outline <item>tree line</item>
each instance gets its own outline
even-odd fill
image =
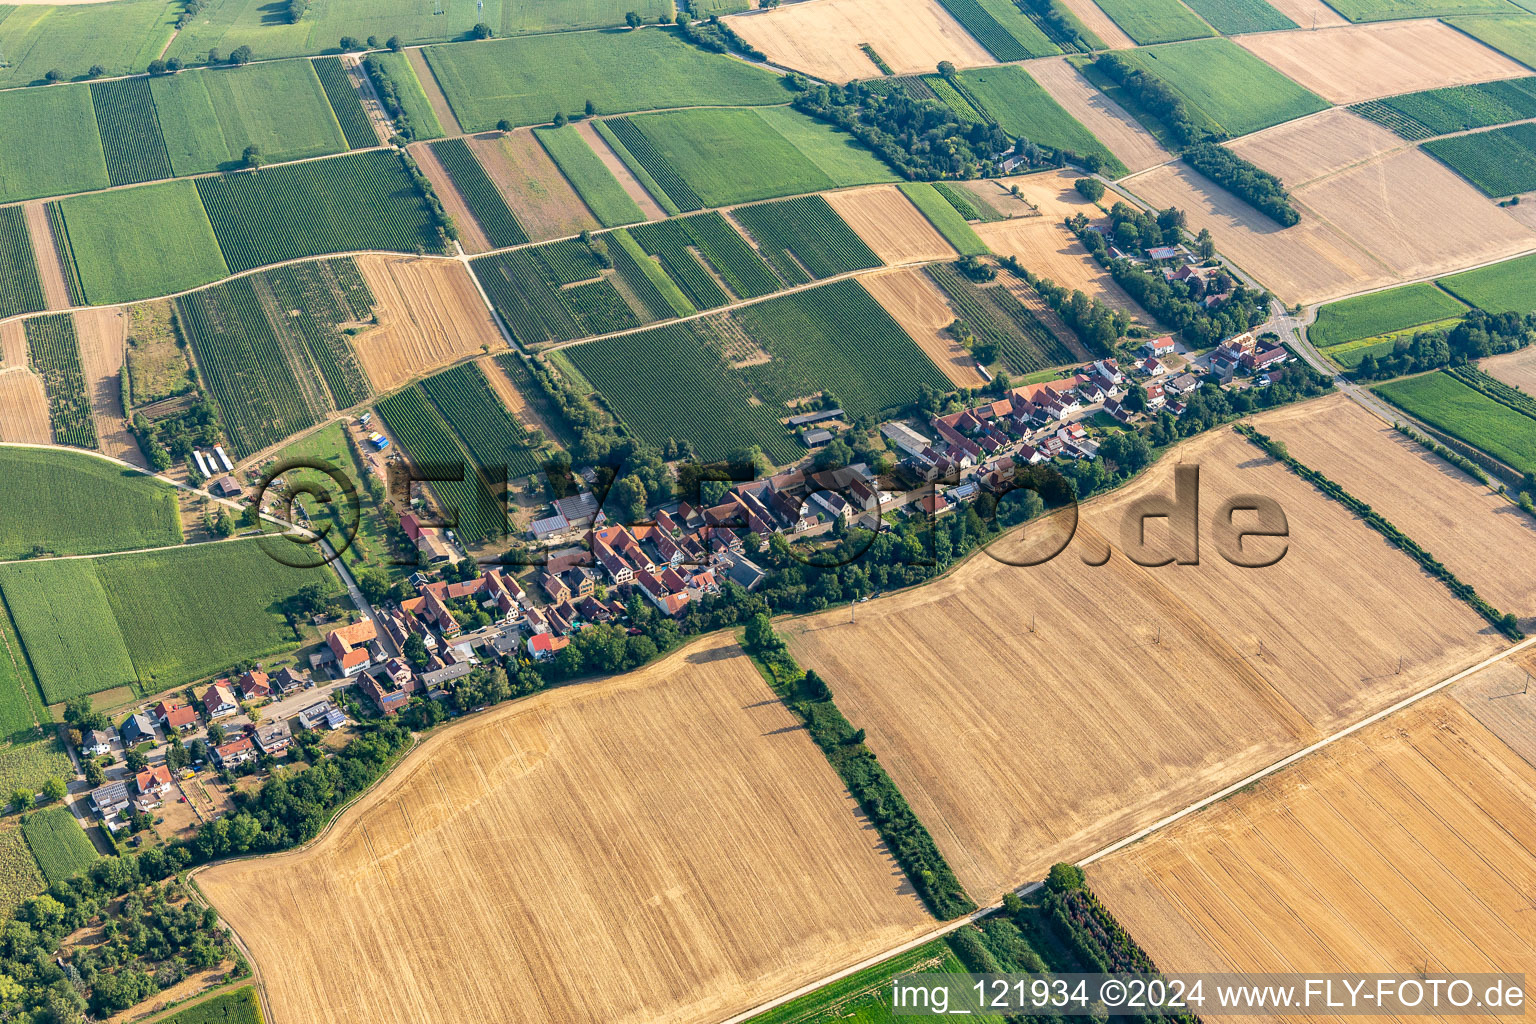
[[[1210,142],[1202,142],[1189,147],[1183,154],[1183,159],[1198,172],[1230,191],[1284,227],[1290,227],[1300,222],[1300,216],[1291,203],[1291,198],[1279,178],[1236,154],[1226,147]]]

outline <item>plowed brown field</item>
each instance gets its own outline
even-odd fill
[[[1112,912],[1164,970],[1268,972],[1536,972],[1530,894],[1536,890],[1536,771],[1451,700],[1439,694],[1308,757],[1266,780],[1088,868],[1090,883]]]
[[[24,367],[0,366],[0,441],[49,444],[52,440],[46,393],[40,378]]]
[[[730,25],[741,36],[766,54],[770,61],[837,83],[880,76],[880,70],[859,47],[868,43],[897,74],[932,73],[940,61],[950,61],[962,68],[993,63],[992,55],[934,0],[817,0],[811,3],[788,4],[775,10],[731,18]]]
[[[1125,490],[1084,510],[1081,535],[1064,554],[1043,566],[1020,569],[981,554],[936,583],[859,607],[855,625],[845,608],[787,622],[780,627],[801,664],[822,674],[931,832],[972,896],[983,901],[1042,873],[1055,861],[1078,858],[1476,660],[1501,644],[1483,621],[1385,541],[1237,435],[1222,431],[1191,443],[1175,458],[1201,467],[1202,530],[1222,501],[1239,494],[1262,494],[1277,500],[1289,518],[1290,540],[1284,559],[1270,568],[1237,568],[1221,558],[1208,534],[1199,565],[1145,569],[1128,561],[1119,543],[1127,505],[1149,494],[1170,494],[1174,457]],[[1106,539],[1116,549],[1106,565],[1091,567],[1106,551]]]
[[[1536,394],[1536,348],[1529,347],[1515,352],[1486,359],[1480,363],[1480,368],[1491,375],[1530,394]]]
[[[1081,122],[1133,172],[1173,159],[1172,155],[1127,112],[1088,81],[1062,57],[1051,57],[1028,62],[1024,66],[1046,91],[1071,114]]]
[[[1321,0],[1269,0],[1271,5],[1293,20],[1302,29],[1322,28],[1349,25],[1348,21]]]
[[[1235,37],[1235,41],[1289,77],[1337,105],[1423,90],[1517,76],[1528,73],[1522,66],[1451,27],[1434,20],[1407,20],[1355,25],[1311,32],[1283,31]]]
[[[893,265],[910,262],[955,259],[958,254],[895,185],[876,185],[868,188],[826,193],[826,200],[886,264]]]
[[[468,143],[532,240],[537,241],[577,234],[584,230],[597,229],[600,225],[530,131],[525,129],[506,134],[496,133],[469,138]]]
[[[1536,579],[1522,567],[1536,564],[1536,521],[1505,499],[1444,462],[1341,394],[1262,415],[1255,420],[1258,428],[1285,442],[1293,456],[1339,483],[1347,491],[1370,504],[1501,610],[1518,614],[1527,629],[1536,624]]]
[[[364,254],[355,259],[375,298],[375,309],[380,325],[355,337],[353,344],[376,392],[388,391],[429,370],[452,363],[484,349],[495,351],[507,347],[464,265],[455,261]]]
[[[345,813],[325,837],[301,852],[218,865],[198,874],[201,889],[247,944],[262,972],[275,1024],[476,1024],[718,1021],[815,976],[856,962],[933,927],[931,919],[817,747],[728,637],[703,640],[638,673],[542,693],[433,734],[386,780]]]
[[[972,356],[944,330],[957,318],[944,296],[921,269],[909,268],[860,278],[862,285],[903,328],[957,387],[978,387],[985,384]]]

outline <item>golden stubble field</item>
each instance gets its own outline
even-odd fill
[[[895,185],[876,185],[864,188],[825,193],[825,199],[887,265],[954,259],[959,254]]]
[[[1519,76],[1528,73],[1524,67],[1454,28],[1434,20],[1406,20],[1336,27],[1314,32],[1284,31],[1236,36],[1235,41],[1290,78],[1338,105],[1417,91]]]
[[[548,691],[437,732],[310,849],[220,865],[197,875],[203,892],[248,945],[262,973],[275,1024],[448,1024],[716,1022],[817,975],[857,962],[934,927],[931,918],[820,752],[729,637],[710,637],[636,674]]]
[[[12,319],[0,324],[0,441],[45,444],[53,443],[46,392],[41,379],[29,369],[28,352],[23,319]]]
[[[508,133],[487,133],[466,140],[532,240],[536,241],[567,236],[601,227],[529,129]]]
[[[445,209],[452,218],[460,233],[460,243],[465,252],[473,255],[485,252],[493,248],[480,225],[471,212],[467,203],[427,143],[418,143],[409,150],[423,173],[431,182]]]
[[[1536,651],[1529,648],[1481,670],[1451,688],[1448,692],[1469,713],[1503,741],[1529,764],[1536,768]]]
[[[122,401],[121,369],[126,356],[129,319],[126,309],[116,307],[75,311],[72,315],[77,336],[86,388],[92,404],[94,422],[101,451],[110,456],[140,465],[145,463],[127,421]]]
[[[1443,693],[1421,702],[1303,759],[1266,780],[1088,868],[1090,885],[1163,970],[1269,972],[1536,972],[1536,923],[1531,922],[1532,892],[1536,892],[1536,771]]]
[[[957,387],[978,387],[985,384],[972,357],[946,330],[957,317],[942,293],[922,269],[907,268],[861,277],[860,283],[902,327]]]
[[[376,392],[388,391],[421,374],[485,350],[498,351],[507,347],[466,266],[456,261],[403,256],[361,255],[355,259],[374,297],[379,325],[356,336],[352,343]]]
[[[1530,394],[1536,394],[1536,348],[1527,348],[1483,360],[1479,365],[1483,371],[1501,380]]]
[[[1422,448],[1342,394],[1262,414],[1254,422],[1259,429],[1284,442],[1296,458],[1341,484],[1347,491],[1374,507],[1499,609],[1520,616],[1523,628],[1536,627],[1536,580],[1524,567],[1536,564],[1536,522],[1503,497]]]
[[[1019,569],[981,554],[934,584],[859,606],[855,625],[846,607],[783,623],[781,630],[801,664],[824,675],[847,716],[860,727],[974,898],[982,902],[1043,873],[1053,861],[1078,859],[1482,657],[1502,644],[1481,619],[1386,542],[1237,435],[1222,431],[1184,446],[1139,482],[1083,511],[1084,528],[1065,554],[1043,566]],[[1181,460],[1201,468],[1202,563],[1149,569],[1132,564],[1119,548],[1126,506],[1147,494],[1171,494],[1174,463]],[[1244,493],[1269,495],[1285,509],[1291,534],[1285,558],[1269,569],[1241,569],[1222,561],[1209,534],[1210,516],[1225,499]],[[1103,557],[1107,541],[1116,549],[1103,567],[1086,565]]]
[[[1023,66],[1060,105],[1081,122],[1133,173],[1170,160],[1174,157],[1127,112],[1084,78],[1064,57],[1050,57],[1026,62]]]
[[[962,68],[995,63],[989,52],[934,0],[817,0],[813,3],[787,4],[775,10],[732,17],[729,25],[744,39],[767,54],[770,61],[837,83],[880,76],[881,71],[859,47],[867,43],[898,74],[932,73],[940,61],[950,61]]]

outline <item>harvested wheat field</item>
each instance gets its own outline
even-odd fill
[[[1236,37],[1235,41],[1287,76],[1334,103],[1343,104],[1447,86],[1514,77],[1528,72],[1519,64],[1439,21],[1413,20],[1374,23],[1302,32],[1289,30]]]
[[[1327,398],[1266,413],[1255,420],[1256,427],[1286,443],[1293,456],[1339,483],[1345,490],[1370,504],[1502,611],[1516,613],[1526,628],[1536,627],[1536,579],[1522,567],[1536,564],[1536,522],[1508,501],[1408,439],[1340,393]]]
[[[887,265],[925,261],[952,260],[959,255],[895,185],[875,185],[867,188],[825,193],[825,199]]]
[[[429,145],[423,143],[411,147],[410,152],[424,174],[430,181],[444,207],[458,228],[460,244],[466,253],[473,254],[483,253],[493,248],[483,230]]]
[[[47,215],[45,202],[35,202],[24,205],[24,214],[44,294],[46,308],[50,310],[61,310],[69,308],[72,304]]]
[[[973,225],[975,231],[995,254],[1015,256],[1031,271],[1066,288],[1080,290],[1116,309],[1123,310],[1141,323],[1151,323],[1151,318],[1093,258],[1077,239],[1053,216],[1009,220]]]
[[[42,444],[52,444],[52,437],[46,393],[40,378],[24,367],[3,365],[0,369],[0,441]]]
[[[1271,5],[1289,18],[1303,29],[1324,28],[1351,24],[1322,0],[1267,0]]]
[[[469,138],[467,142],[504,197],[531,239],[536,241],[573,235],[601,227],[529,129],[506,134],[496,133]]]
[[[602,136],[596,130],[591,120],[587,119],[575,124],[576,130],[633,201],[639,206],[647,221],[666,219],[667,215],[647,189],[638,181],[628,167]]]
[[[1398,277],[1338,231],[1303,210],[1301,224],[1286,229],[1183,164],[1155,168],[1127,182],[1127,187],[1158,209],[1174,206],[1187,213],[1189,231],[1210,229],[1222,254],[1252,275],[1286,303],[1312,303],[1397,282]]]
[[[327,835],[305,851],[220,865],[198,874],[201,889],[248,946],[263,973],[274,1024],[590,1022],[712,1022],[932,928],[933,921],[820,752],[729,637],[705,639],[636,674],[548,691],[435,733],[388,778],[343,815]]]
[[[1089,868],[1089,882],[1108,908],[1164,970],[1268,972],[1536,972],[1530,893],[1536,890],[1536,771],[1449,698],[1439,695],[1412,706]]]
[[[1053,861],[1076,860],[1479,658],[1501,644],[1481,619],[1374,533],[1234,433],[1220,432],[1192,442],[1135,485],[1084,510],[1084,528],[1065,554],[1042,566],[1019,569],[981,554],[938,582],[860,607],[855,626],[844,609],[785,622],[781,630],[801,664],[825,676],[846,715],[860,727],[974,898],[982,902],[1044,873]],[[1288,553],[1272,568],[1241,569],[1224,562],[1208,535],[1201,565],[1144,569],[1128,561],[1118,545],[1126,504],[1152,493],[1172,493],[1171,472],[1177,459],[1201,466],[1202,511],[1238,494],[1264,493],[1281,503],[1291,527]],[[1107,537],[1117,550],[1102,567],[1084,564],[1103,557]],[[1278,540],[1250,542],[1272,556]]]
[[[11,367],[29,367],[29,358],[23,318],[14,318],[0,323],[0,368]]]
[[[922,269],[909,268],[860,278],[862,285],[901,326],[956,386],[966,388],[983,386],[986,382],[977,369],[974,359],[945,329],[956,320],[956,312]]]
[[[1480,369],[1504,382],[1536,396],[1536,348],[1528,347],[1518,351],[1486,359],[1479,363]]]
[[[1024,63],[1025,68],[1049,94],[1074,117],[1086,126],[1132,173],[1174,159],[1172,155],[1126,111],[1089,82],[1063,57],[1050,57]]]
[[[356,336],[352,343],[375,391],[386,392],[421,374],[482,351],[507,347],[464,264],[450,260],[362,254],[355,259],[373,295],[379,325]]]
[[[881,71],[859,47],[868,43],[896,74],[932,73],[940,61],[949,61],[962,68],[995,63],[989,52],[934,0],[818,0],[812,3],[789,4],[771,11],[730,18],[730,26],[745,40],[767,54],[769,61],[836,83],[879,76]]]
[[[1331,108],[1320,113],[1269,128],[1226,144],[1232,151],[1282,179],[1286,187],[1293,190],[1362,162],[1411,145],[1385,128],[1357,116],[1345,108]]]
[[[1536,684],[1536,651],[1529,648],[1477,672],[1448,691],[1463,707],[1528,763],[1536,767]]]
[[[122,402],[121,369],[125,358],[129,318],[125,307],[78,310],[73,315],[87,391],[91,400],[99,450],[105,454],[141,466],[146,465],[128,425]]]
[[[1091,31],[1096,35],[1111,49],[1133,48],[1136,43],[1092,0],[1062,0],[1063,4]]]
[[[1060,221],[1081,213],[1092,219],[1099,219],[1103,216],[1098,206],[1081,195],[1074,186],[1079,175],[1065,170],[1049,170],[1005,179],[1008,186],[1018,188],[1022,197],[1039,211],[1046,219]]]

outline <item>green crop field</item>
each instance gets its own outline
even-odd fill
[[[1186,5],[1202,17],[1224,35],[1292,29],[1298,27],[1294,21],[1280,12],[1264,0],[1185,0]]]
[[[1536,19],[1526,14],[1507,14],[1509,8],[1504,8],[1506,14],[1463,18],[1446,18],[1447,23],[1529,67],[1536,68]]]
[[[468,362],[421,381],[422,389],[454,431],[478,467],[484,472],[494,467],[505,467],[511,479],[528,476],[539,470],[537,451],[528,445],[526,431],[504,406],[479,368]]]
[[[125,640],[144,693],[149,693],[193,682],[243,661],[273,656],[294,649],[300,641],[284,616],[284,606],[307,584],[319,584],[328,595],[340,593],[341,585],[330,568],[294,569],[271,559],[259,540],[238,540],[152,552],[115,555],[91,560]]]
[[[26,900],[44,891],[46,883],[20,829],[15,828],[0,831],[0,915],[9,920],[18,906]]]
[[[457,522],[456,530],[460,538],[472,544],[502,536],[508,528],[504,509],[438,412],[434,409],[420,385],[413,385],[380,401],[375,407],[391,433],[407,452],[413,464],[429,476],[458,474],[461,478],[435,481],[428,485],[442,501],[446,519]]]
[[[1057,54],[1062,52],[1046,35],[1009,0],[939,0],[943,7],[999,61],[1007,62]]]
[[[717,210],[697,215],[637,226],[629,231],[647,253],[658,256],[668,275],[682,287],[693,306],[702,309],[723,304],[728,299],[701,266],[691,249],[695,249],[739,298],[755,298],[777,291],[783,286],[770,266],[724,218]]]
[[[1329,4],[1345,17],[1354,22],[1381,21],[1480,13],[1508,14],[1511,5],[1503,0],[1336,0],[1328,0]]]
[[[247,986],[231,992],[222,994],[183,1009],[168,1017],[162,1018],[159,1024],[264,1024],[256,991],[253,987]]]
[[[412,128],[415,140],[440,139],[445,133],[440,122],[427,97],[414,67],[406,54],[384,51],[371,54],[367,60],[377,65],[392,86],[401,111]]]
[[[96,448],[97,438],[90,396],[87,390],[72,315],[65,313],[30,318],[24,322],[30,367],[43,381],[48,398],[50,422],[55,443],[82,448]]]
[[[471,214],[479,224],[493,249],[523,244],[529,241],[528,235],[491,179],[462,138],[456,138],[430,144],[431,149],[467,205]]]
[[[413,252],[423,248],[435,251],[439,244],[427,207],[398,154],[379,149],[331,159],[265,168],[256,173],[240,173],[196,180],[219,244],[232,272],[308,256],[342,252],[374,250]]]
[[[9,510],[0,520],[0,560],[18,560],[39,550],[56,555],[78,555],[180,544],[182,535],[175,494],[169,487],[147,476],[108,461],[75,452],[0,447],[0,507]]]
[[[94,83],[90,87],[96,120],[112,186],[170,178],[173,173],[148,78],[131,78]]]
[[[1328,348],[1399,331],[1459,316],[1468,309],[1463,303],[1429,282],[1408,285],[1337,302],[1322,307],[1315,322],[1308,329],[1308,339],[1321,348]]]
[[[1002,284],[981,287],[971,282],[950,265],[933,265],[926,271],[948,298],[968,330],[981,342],[993,345],[1009,372],[1020,375],[1073,362],[1075,356],[1049,329]]]
[[[1099,7],[1139,45],[1144,45],[1198,38],[1212,35],[1211,29],[1177,0],[1099,0]]]
[[[1536,472],[1536,420],[1492,399],[1442,370],[1427,375],[1386,383],[1373,388],[1374,392],[1419,419],[1484,451],[1522,473]]]
[[[515,339],[524,345],[536,345],[640,326],[639,318],[585,246],[573,239],[476,258],[470,265]]]
[[[220,279],[229,273],[201,200],[197,184],[192,181],[172,181],[59,200],[58,206],[86,302],[96,305],[118,303],[175,293]]]
[[[53,705],[78,696],[132,684],[136,677],[133,660],[95,567],[108,559],[129,556],[105,556],[101,559],[24,562],[0,566],[0,588],[46,702]]]
[[[111,183],[95,121],[90,87],[79,85],[0,92],[0,203],[106,188]]]
[[[374,299],[354,260],[346,258],[286,265],[255,276],[252,281],[268,320],[280,340],[291,351],[296,351],[301,361],[307,356],[310,367],[309,378],[323,380],[330,397],[329,406],[343,410],[363,402],[373,392],[343,325],[367,322],[373,315]]]
[[[38,5],[0,6],[0,52],[7,61],[0,68],[0,88],[35,84],[53,69],[73,78],[85,75],[90,66],[101,64],[110,76],[140,72],[159,55],[175,31],[175,22],[182,5],[174,0],[125,0],[116,3],[73,6]]]
[[[579,117],[589,100],[604,114],[723,104],[747,105],[785,103],[791,98],[778,76],[724,56],[707,53],[681,40],[674,32],[650,29],[636,32],[586,32],[429,47],[425,55],[459,121],[466,131],[485,131],[504,118],[519,126],[551,122],[557,112]]]
[[[5,605],[0,601],[0,792],[9,793],[21,789],[37,792],[50,777],[70,778],[75,770],[42,703],[41,694]]]
[[[1421,140],[1440,135],[1536,117],[1536,78],[1522,78],[1423,91],[1354,105],[1350,109],[1361,116],[1381,124],[1408,140]]]
[[[172,165],[178,176],[240,168],[246,148],[254,144],[269,163],[343,152],[348,146],[311,61],[293,60],[191,72],[151,79],[150,86]]]
[[[566,126],[558,129],[550,128],[534,130],[535,136],[596,218],[605,227],[614,227],[643,221],[646,216],[574,127]]]
[[[350,74],[337,57],[326,57],[315,60],[312,64],[342,131],[347,146],[352,149],[367,148],[379,145],[378,136],[368,115],[364,109],[356,86]]]
[[[89,869],[97,858],[96,850],[72,812],[64,805],[55,805],[25,815],[22,820],[22,832],[48,884],[64,881]]]
[[[836,213],[822,196],[816,194],[734,209],[733,215],[751,235],[766,259],[792,284],[803,283],[804,275],[793,273],[801,267],[815,279],[881,266],[883,262]]]
[[[1193,120],[1219,135],[1239,136],[1326,109],[1329,103],[1279,73],[1237,45],[1226,39],[1203,39],[1190,42],[1117,52],[1127,61],[1161,79],[1186,102]]]
[[[960,72],[957,77],[1002,129],[1011,136],[1080,155],[1097,155],[1104,163],[1104,170],[1112,177],[1121,177],[1128,169],[1083,125],[1056,102],[1021,66],[1009,65],[993,68],[971,69]]]
[[[731,299],[690,249],[695,242],[683,218],[638,225],[626,231],[645,253],[659,257],[661,268],[669,278],[675,282],[694,310],[714,308],[727,303]]]
[[[678,285],[625,229],[618,229],[608,235],[609,253],[614,263],[617,278],[622,281],[639,306],[638,311],[648,320],[657,320],[677,316],[687,316],[697,311]]]
[[[1432,140],[1423,144],[1424,148],[1491,197],[1506,196],[1536,189],[1536,124],[1523,123],[1474,134]]]
[[[799,457],[800,448],[767,407],[754,403],[745,383],[701,340],[696,322],[672,325],[567,348],[562,353],[602,396],[624,425],[647,443],[661,448],[670,439],[688,439],[704,461],[722,460],[747,447],[758,445],[775,465],[789,464]]]
[[[1524,315],[1536,310],[1536,255],[1529,255],[1478,269],[1440,279],[1438,284],[1465,302],[1491,313],[1515,312]]]
[[[0,207],[0,319],[23,313],[43,310],[46,305],[34,252],[22,206]]]
[[[901,190],[955,249],[963,255],[984,255],[991,251],[967,222],[933,185],[925,182],[908,182],[899,186]]]

